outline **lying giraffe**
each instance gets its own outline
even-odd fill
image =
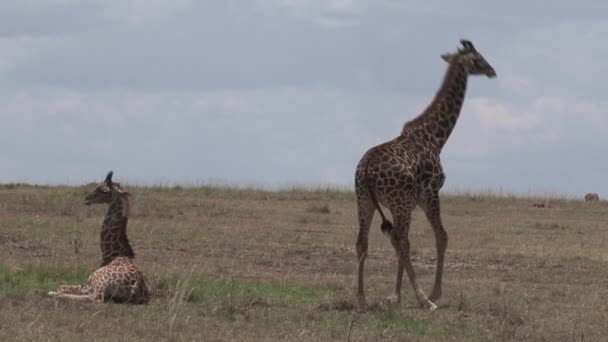
[[[364,310],[366,306],[363,277],[365,260],[368,250],[369,228],[376,209],[382,218],[381,230],[389,237],[398,257],[396,284],[392,300],[399,302],[404,268],[405,269],[419,304],[433,310],[437,308],[433,302],[440,298],[444,258],[448,240],[440,215],[439,191],[444,183],[445,177],[440,160],[440,153],[456,124],[464,100],[468,75],[484,75],[490,78],[496,77],[496,72],[492,67],[468,40],[460,40],[463,47],[454,53],[448,53],[440,56],[449,64],[442,84],[431,103],[420,115],[405,124],[400,135],[394,139],[370,149],[364,154],[357,167],[355,177],[355,185],[358,209],[359,231],[356,244],[357,255],[359,260],[357,297],[360,310]],[[434,286],[431,294],[428,298],[419,285],[410,258],[409,230],[412,210],[418,205],[423,209],[434,231],[437,251],[437,262]],[[394,220],[394,226],[385,216],[379,204],[387,206]]]
[[[147,303],[150,299],[150,291],[145,278],[134,262],[134,253],[126,234],[126,229],[129,213],[129,193],[123,190],[118,183],[112,182],[113,171],[110,171],[103,182],[93,191],[85,197],[84,203],[88,205],[98,203],[110,204],[102,226],[100,243],[102,254],[102,262],[99,268],[90,275],[87,282],[83,285],[61,285],[57,291],[50,291],[49,295],[61,298],[98,302],[111,301],[123,303],[140,304]]]

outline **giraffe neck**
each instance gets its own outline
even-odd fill
[[[468,76],[464,65],[456,60],[450,62],[441,85],[434,98],[427,108],[417,117],[405,124],[402,131],[402,135],[409,134],[413,134],[419,136],[425,140],[429,140],[436,144],[439,151],[443,148],[455,126],[459,116],[465,96]]]
[[[121,256],[133,258],[134,252],[128,240],[126,233],[126,229],[128,221],[129,207],[129,202],[127,197],[119,197],[110,204],[108,211],[102,226],[100,242],[102,254],[102,266],[107,264],[117,257]]]

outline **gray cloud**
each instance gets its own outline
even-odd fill
[[[445,66],[438,54],[456,49],[460,37],[470,38],[499,72],[499,79],[472,78],[460,122],[443,155],[450,188],[497,188],[516,191],[549,191],[575,193],[593,190],[608,192],[600,177],[608,164],[601,156],[608,142],[603,133],[608,126],[603,88],[597,86],[606,82],[608,49],[603,44],[608,25],[601,16],[607,8],[603,2],[593,1],[584,6],[566,2],[514,1],[510,3],[365,0],[302,1],[298,0],[199,2],[195,1],[131,0],[120,2],[55,0],[46,2],[30,1],[0,3],[0,124],[4,131],[0,138],[0,181],[77,182],[96,179],[111,167],[128,180],[143,182],[167,181],[192,182],[209,179],[261,184],[316,183],[351,184],[355,165],[365,149],[397,135],[403,123],[425,107],[441,81]]]

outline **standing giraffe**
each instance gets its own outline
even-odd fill
[[[440,55],[449,64],[442,84],[429,106],[418,116],[404,125],[400,136],[387,142],[371,148],[364,155],[358,164],[355,176],[359,229],[356,246],[359,263],[358,270],[358,305],[360,310],[365,310],[366,304],[364,288],[364,264],[368,249],[369,228],[376,209],[380,213],[382,220],[381,230],[389,237],[398,257],[398,265],[396,283],[393,296],[389,298],[399,304],[404,267],[420,305],[433,310],[438,308],[433,302],[440,298],[445,251],[448,239],[440,218],[440,206],[438,192],[444,183],[445,177],[440,160],[440,153],[456,123],[464,100],[468,75],[484,75],[490,78],[496,77],[496,72],[492,67],[468,40],[461,40],[462,48],[456,52]],[[428,298],[417,282],[415,273],[410,259],[410,244],[408,236],[412,212],[417,204],[422,208],[434,231],[437,251],[437,260],[434,286],[431,294]],[[389,210],[394,221],[394,225],[386,218],[379,204],[386,206]]]
[[[147,303],[150,299],[150,292],[145,278],[134,262],[134,252],[129,243],[126,233],[129,211],[129,193],[123,190],[118,183],[112,182],[113,171],[110,171],[103,182],[93,191],[85,197],[84,203],[88,205],[96,203],[105,203],[110,205],[102,226],[100,242],[102,254],[102,262],[99,268],[90,275],[87,282],[83,285],[61,285],[57,291],[50,291],[49,295],[63,298],[101,302],[111,300],[115,302],[138,304]]]

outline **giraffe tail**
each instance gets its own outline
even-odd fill
[[[376,207],[382,218],[381,230],[386,236],[390,237],[392,233],[393,227],[393,225],[391,221],[386,218],[377,201],[376,203],[375,201]]]
[[[370,178],[368,182],[368,190],[373,203],[376,209],[379,213],[382,219],[381,230],[385,235],[390,237],[393,229],[393,225],[391,221],[387,219],[385,215],[380,206],[376,196],[376,191],[374,184],[374,179]]]

